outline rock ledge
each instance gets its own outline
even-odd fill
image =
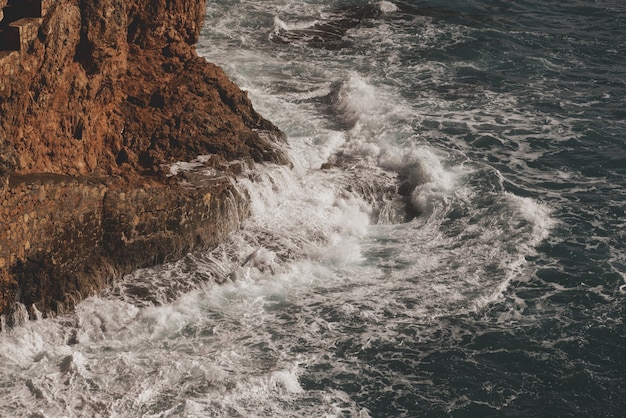
[[[209,154],[214,167],[239,167],[227,162],[237,160],[248,166],[264,162],[289,164],[277,143],[283,140],[282,132],[255,112],[245,92],[232,83],[218,67],[197,56],[194,47],[204,20],[205,0],[49,0],[43,0],[37,16],[23,16],[31,11],[10,9],[21,2],[0,0],[0,19],[35,19],[14,51],[0,51],[0,255],[0,311],[9,325],[18,302],[45,315],[66,312],[78,302],[134,269],[177,259],[188,253],[216,245],[248,215],[247,197],[239,194],[228,179],[183,184],[165,172],[169,164]],[[0,31],[8,24],[0,20]]]

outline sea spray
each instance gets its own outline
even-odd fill
[[[322,21],[336,25],[346,4],[279,2],[208,3],[207,24],[198,50],[244,86],[258,109],[286,132],[294,168],[263,166],[242,173],[236,182],[240,191],[249,195],[253,217],[214,251],[189,256],[179,262],[137,272],[72,315],[34,322],[2,335],[0,348],[7,368],[0,376],[0,387],[14,387],[0,405],[5,415],[213,416],[341,416],[619,415],[625,403],[616,394],[622,384],[624,273],[623,228],[623,95],[623,53],[613,47],[623,36],[620,6],[559,4],[558,8],[532,1],[510,7],[497,2],[428,4],[394,1],[395,12],[387,2],[348,5],[350,16],[363,4],[370,13],[329,45],[308,43],[304,37],[283,45],[270,40],[276,29],[299,31]]]

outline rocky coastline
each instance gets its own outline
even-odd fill
[[[207,164],[233,176],[244,165],[266,162],[289,164],[277,143],[284,141],[281,131],[254,110],[247,96],[218,67],[197,56],[194,47],[203,24],[205,0],[159,0],[146,3],[138,0],[0,0],[0,211],[0,314],[10,327],[17,307],[25,305],[31,317],[65,313],[82,299],[98,292],[117,278],[136,269],[181,258],[184,254],[213,247],[248,216],[247,196],[239,194],[227,177],[213,178],[169,176],[169,165],[178,161],[189,161],[200,155],[210,155]]]

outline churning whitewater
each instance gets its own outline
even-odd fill
[[[258,110],[286,132],[293,167],[266,165],[246,169],[234,181],[239,192],[249,197],[253,216],[214,251],[188,256],[176,263],[135,272],[100,295],[83,301],[72,315],[28,321],[25,308],[16,328],[0,334],[0,416],[21,417],[226,417],[547,416],[615,414],[626,404],[617,391],[624,384],[624,295],[626,260],[623,244],[626,151],[623,100],[626,94],[624,67],[606,61],[626,63],[626,52],[614,45],[609,59],[595,54],[626,24],[626,9],[620,4],[588,5],[572,0],[556,11],[532,1],[522,3],[409,1],[253,1],[209,1],[199,52],[222,67],[250,96]],[[580,23],[597,19],[605,24],[597,36],[560,32],[552,26],[560,18]],[[172,173],[188,169],[209,176],[222,175],[204,166],[205,155],[195,161],[172,165]],[[570,64],[578,60],[588,74],[575,73]]]

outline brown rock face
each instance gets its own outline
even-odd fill
[[[213,247],[238,225],[249,214],[245,196],[237,192],[229,182],[198,182],[181,187],[176,184],[149,183],[134,186],[110,184],[105,178],[47,175],[13,175],[0,203],[0,217],[6,222],[0,229],[0,311],[5,317],[5,322],[11,325],[14,321],[11,315],[17,302],[24,304],[32,312],[35,308],[45,314],[66,312],[83,298],[96,292],[118,277],[135,269],[181,258],[187,253]]]
[[[5,88],[0,93],[0,132],[3,154],[15,156],[15,171],[22,174],[37,172],[83,175],[92,173],[128,175],[132,172],[159,172],[161,164],[203,153],[218,153],[228,159],[236,158],[285,162],[285,158],[257,131],[264,130],[279,136],[279,131],[255,112],[245,93],[229,81],[221,69],[197,57],[194,48],[202,23],[205,1],[191,0],[146,1],[132,0],[58,0],[51,7],[28,51],[21,51],[20,61],[14,74],[0,79]]]
[[[252,162],[289,163],[276,144],[283,136],[275,126],[255,112],[245,92],[232,83],[220,68],[197,56],[194,48],[202,25],[206,0],[42,0],[39,9],[14,8],[20,1],[0,0],[0,36],[0,314],[9,315],[17,301],[33,305],[42,312],[64,312],[81,298],[97,290],[122,273],[213,245],[241,220],[228,221],[231,214],[222,199],[232,199],[231,186],[202,184],[191,191],[162,176],[163,165],[205,154],[215,154],[211,161],[216,165],[236,159]],[[8,51],[10,23],[23,16],[18,51]],[[181,225],[167,216],[186,218],[195,216],[199,219]],[[124,196],[134,196],[136,206],[129,205]],[[245,209],[245,198],[239,195],[237,205]],[[132,254],[127,260],[120,254]]]

